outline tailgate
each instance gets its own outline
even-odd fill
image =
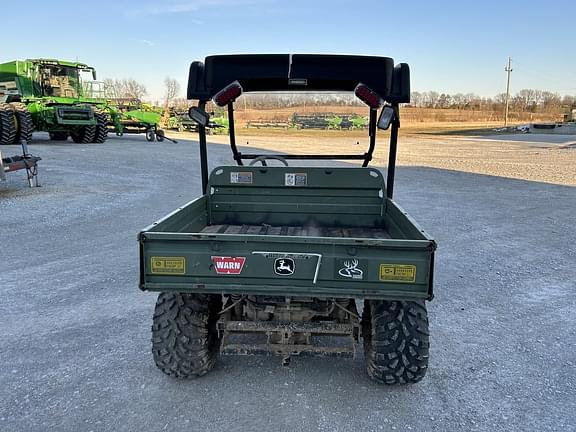
[[[141,271],[140,276],[140,289],[155,291],[183,291],[203,293],[226,293],[326,297],[352,297],[357,296],[375,299],[414,298],[430,299],[432,295],[432,274],[435,245],[434,240],[415,240],[338,238],[210,234],[155,232],[148,231],[140,234]]]

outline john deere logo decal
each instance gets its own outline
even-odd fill
[[[294,274],[295,268],[295,264],[293,258],[277,258],[274,263],[274,270],[276,274],[285,276]]]

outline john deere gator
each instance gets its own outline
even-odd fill
[[[220,354],[278,354],[286,365],[295,355],[354,356],[362,339],[367,374],[384,385],[420,382],[428,370],[429,344],[428,318],[425,300],[432,300],[435,242],[393,199],[396,157],[400,119],[400,103],[410,103],[410,66],[387,57],[298,54],[215,55],[191,64],[187,98],[198,102],[188,113],[198,123],[202,195],[139,232],[141,290],[160,292],[153,315],[152,352],[157,367],[171,377],[194,378],[210,372]],[[234,101],[245,92],[315,92],[332,91],[352,93],[369,108],[368,147],[364,154],[258,153],[237,147],[234,126]],[[228,110],[229,139],[235,166],[218,166],[209,174],[206,129],[214,126],[206,107],[208,101]],[[380,169],[367,167],[375,152],[377,129],[389,130],[389,161],[385,176]],[[328,160],[356,160],[361,166],[325,166]],[[270,166],[272,162],[285,166]]]
[[[52,140],[65,140],[70,136],[75,143],[101,143],[106,140],[108,131],[107,124],[107,114],[103,109],[106,105],[104,100],[92,97],[90,84],[96,79],[95,69],[85,64],[51,59],[30,59],[22,61],[18,60],[0,64],[0,144],[13,144],[30,139],[33,130],[48,132]]]

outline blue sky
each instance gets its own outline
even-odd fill
[[[573,45],[576,38],[576,3],[568,0],[547,2],[491,0],[475,1],[405,1],[221,0],[150,0],[50,1],[29,0],[2,4],[4,42],[0,52],[0,61],[39,57],[50,57],[82,61],[96,67],[100,78],[133,78],[145,83],[151,99],[161,98],[164,77],[169,76],[179,79],[184,89],[189,63],[210,54],[253,52],[351,53],[389,56],[411,65],[413,91],[473,92],[487,97],[505,91],[505,65],[508,55],[513,58],[512,93],[526,87],[576,95],[576,56]]]

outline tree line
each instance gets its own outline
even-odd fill
[[[131,78],[119,79],[114,79],[108,78],[103,80],[104,88],[104,97],[111,99],[137,99],[142,100],[148,93],[145,85]],[[161,105],[167,107],[172,106],[178,100],[180,95],[180,85],[178,81],[170,77],[166,77],[164,81],[164,92],[162,101],[155,101],[155,105]]]
[[[486,97],[481,97],[473,93],[458,93],[454,94],[440,93],[433,91],[426,92],[411,92],[411,106],[425,108],[473,110],[486,111],[499,111],[504,107],[506,98],[506,93],[499,93],[494,98]],[[568,95],[562,95],[549,91],[534,89],[523,89],[510,96],[509,102],[509,106],[512,111],[522,112],[543,113],[559,113],[571,108],[576,104],[576,96]]]
[[[285,93],[281,94],[251,94],[243,95],[238,101],[238,105],[245,108],[262,109],[287,108],[301,106],[358,106],[363,104],[354,95],[339,93],[323,93],[317,94],[295,93]],[[411,101],[407,106],[419,108],[450,109],[498,112],[504,110],[506,96],[504,92],[491,97],[482,97],[472,93],[442,93],[434,91],[426,91],[422,92],[414,91],[411,95]],[[535,89],[523,89],[510,96],[509,103],[510,110],[514,112],[560,114],[576,106],[576,95],[562,95],[550,91]],[[105,98],[119,98],[142,99],[147,95],[146,86],[130,78],[127,79],[104,79]],[[155,101],[156,105],[186,109],[190,102],[181,97],[179,81],[167,76],[164,81],[164,92],[162,100]]]

